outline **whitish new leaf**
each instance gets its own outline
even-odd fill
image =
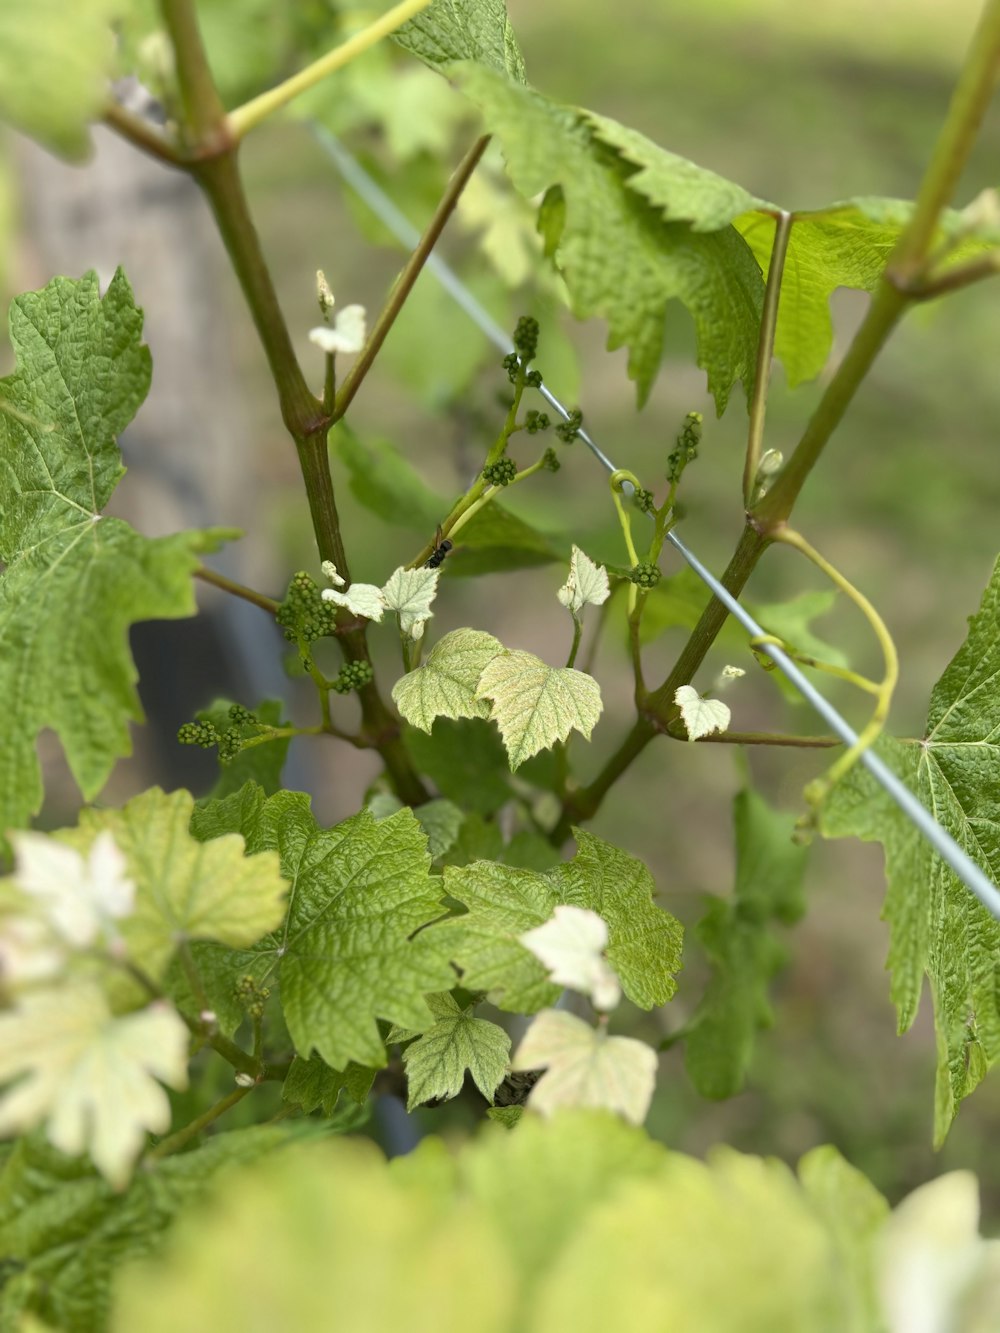
[[[552,981],[588,995],[598,1010],[608,1011],[617,1005],[622,994],[617,977],[604,956],[609,934],[606,922],[592,910],[562,904],[556,907],[550,921],[521,935],[520,942],[544,964]]]
[[[176,948],[182,941],[213,940],[235,949],[250,947],[285,917],[287,883],[281,876],[278,856],[272,849],[245,857],[243,837],[233,832],[205,844],[188,833],[194,805],[193,798],[183,790],[167,794],[153,787],[117,810],[89,810],[83,813],[79,829],[62,835],[74,845],[90,846],[107,830],[123,853],[137,889],[134,910],[119,926],[131,960],[157,981],[162,977]]]
[[[474,1016],[471,1006],[463,1011],[449,993],[427,996],[427,1004],[437,1020],[424,1028],[421,1035],[404,1050],[403,1059],[407,1074],[408,1110],[433,1099],[446,1100],[457,1096],[462,1088],[467,1069],[481,1094],[490,1102],[506,1071],[511,1042],[506,1032],[496,1024]]]
[[[415,727],[430,733],[435,718],[489,718],[490,706],[477,695],[477,688],[485,666],[504,649],[499,641],[487,633],[470,629],[458,629],[444,636],[433,648],[424,664],[398,681],[392,691],[392,697],[403,717]]]
[[[111,833],[105,830],[95,839],[87,856],[49,836],[34,832],[14,833],[11,838],[15,856],[14,878],[19,889],[35,902],[42,918],[60,939],[74,948],[85,948],[94,943],[109,924],[130,914],[134,907],[135,883],[126,876],[126,862]]]
[[[1000,1059],[1000,924],[981,906],[865,771],[858,769],[835,788],[822,814],[822,831],[828,836],[851,835],[884,843],[888,886],[884,915],[890,926],[891,989],[901,1032],[909,1028],[916,1016],[924,973],[929,978],[938,1040],[935,1137],[941,1143],[962,1099],[973,1091],[988,1069]],[[998,561],[965,642],[933,689],[924,737],[918,743],[882,742],[881,755],[994,881],[1000,880],[1000,823],[995,795],[1000,786],[1000,697],[994,685],[1000,673],[1000,565]]]
[[[688,735],[688,741],[695,741],[701,737],[717,732],[723,732],[728,728],[731,717],[731,712],[727,705],[718,700],[702,697],[690,684],[678,688],[675,692],[674,701],[679,707]]]
[[[425,994],[449,989],[455,979],[447,954],[433,933],[418,929],[442,914],[440,881],[430,878],[427,838],[408,808],[379,821],[367,809],[330,829],[319,829],[303,793],[281,792],[268,799],[250,783],[240,794],[198,809],[192,825],[197,835],[208,839],[230,831],[243,833],[249,855],[268,848],[280,851],[282,870],[292,882],[287,916],[281,926],[248,953],[226,954],[213,974],[213,985],[233,987],[242,975],[252,975],[260,986],[279,984],[284,1016],[297,1051],[307,1058],[314,1048],[331,1067],[343,1070],[351,1060],[377,1069],[386,1063],[385,1047],[376,1022],[379,1018],[417,1029],[428,1019]]]
[[[492,658],[482,671],[476,692],[479,699],[489,699],[492,704],[490,715],[499,727],[512,770],[536,753],[566,739],[572,729],[577,729],[588,739],[602,712],[600,688],[592,677],[574,668],[552,668],[532,654],[522,651],[504,651]]]
[[[130,752],[129,721],[142,721],[127,630],[137,620],[177,618],[196,611],[190,578],[204,552],[217,546],[219,533],[188,533],[154,539],[142,538],[120,519],[99,517],[124,471],[115,438],[129,423],[148,391],[150,355],[141,342],[142,318],[125,278],[119,271],[102,299],[93,272],[79,281],[56,277],[41,291],[20,296],[12,304],[9,327],[19,369],[0,383],[0,396],[24,415],[0,414],[0,565],[6,566],[0,579],[0,692],[7,720],[0,755],[0,837],[39,808],[42,794],[35,743],[46,726],[58,733],[74,776],[88,800],[98,793],[118,757]],[[59,23],[60,43],[70,37]]]
[[[374,585],[363,583],[352,583],[344,593],[334,588],[325,588],[321,594],[323,600],[330,601],[349,610],[355,615],[377,622],[382,620],[385,609],[385,603],[381,589]]]
[[[576,618],[586,604],[598,606],[605,602],[610,594],[610,586],[606,569],[592,561],[581,549],[574,545],[572,549],[569,574],[566,582],[556,594],[559,600]]]
[[[397,612],[402,633],[416,640],[422,637],[426,622],[432,615],[431,607],[436,595],[440,569],[408,569],[401,567],[395,570],[382,590],[382,595],[387,609]]]
[[[657,1056],[651,1047],[635,1039],[609,1036],[601,1029],[595,1029],[576,1016],[561,1010],[546,1010],[536,1016],[520,1044],[511,1064],[515,1072],[543,1068],[547,1071],[531,1091],[527,1105],[547,1116],[566,1108],[592,1108],[612,1110],[634,1124],[642,1124],[648,1110],[656,1080]]]
[[[174,1010],[163,1002],[122,1017],[113,1017],[101,991],[86,984],[29,992],[19,999],[15,1008],[0,1015],[0,1083],[18,1080],[0,1099],[0,1135],[20,1134],[44,1122],[49,1142],[70,1156],[88,1151],[99,1170],[113,1185],[123,1186],[149,1131],[161,1133],[170,1125],[170,1104],[157,1079],[178,1090],[187,1086],[188,1029]]]

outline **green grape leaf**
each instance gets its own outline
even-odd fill
[[[636,381],[640,405],[645,401],[658,371],[663,351],[665,309],[670,300],[681,300],[695,322],[699,363],[707,372],[709,389],[721,414],[736,380],[752,385],[763,292],[760,269],[746,242],[733,227],[697,231],[689,222],[665,221],[662,194],[651,204],[632,183],[640,172],[622,151],[609,145],[611,122],[600,120],[600,134],[588,113],[559,104],[485,69],[466,66],[460,71],[459,85],[483,113],[487,128],[499,138],[515,188],[529,199],[559,186],[565,213],[554,259],[566,283],[577,318],[602,317],[609,325],[608,348],[629,347],[628,373]],[[718,190],[702,186],[703,225],[712,225],[720,217]],[[682,194],[684,211],[692,212],[695,195],[687,179]],[[623,141],[628,132],[613,127]],[[627,145],[634,154],[637,135]]]
[[[487,1108],[487,1118],[500,1124],[511,1130],[520,1121],[524,1113],[524,1107],[519,1105],[493,1106]]]
[[[775,207],[753,196],[741,186],[660,147],[635,130],[592,112],[584,112],[585,117],[599,139],[637,170],[626,179],[628,188],[638,193],[661,212],[665,222],[688,222],[695,231],[711,232],[724,229],[741,215],[755,209]]]
[[[573,668],[553,668],[529,652],[503,650],[491,658],[482,669],[476,692],[477,699],[489,699],[492,705],[490,715],[497,724],[503,739],[512,772],[531,756],[567,738],[571,730],[578,730],[588,741],[602,710],[600,687],[592,677]]]
[[[766,631],[782,639],[793,649],[800,653],[837,667],[848,666],[848,658],[839,648],[820,637],[812,628],[812,622],[828,613],[836,602],[838,594],[834,589],[805,590],[784,602],[763,604],[746,602],[747,607]],[[803,702],[803,696],[780,671],[774,670],[769,675],[788,701],[797,704]]]
[[[231,953],[226,961],[230,990],[241,975],[252,975],[259,986],[279,985],[283,1011],[296,1051],[307,1059],[314,1049],[331,1068],[344,1069],[350,1060],[376,1069],[386,1065],[386,1052],[376,1019],[418,1028],[428,1016],[425,994],[450,988],[455,979],[446,953],[431,932],[418,929],[442,914],[439,883],[430,878],[426,836],[408,808],[379,821],[367,809],[330,829],[319,829],[303,793],[281,792],[269,798],[252,785],[236,795],[197,809],[191,826],[198,837],[210,839],[232,831],[244,835],[249,856],[271,848],[280,852],[283,873],[291,880],[288,914],[280,927],[248,953]]]
[[[404,719],[425,732],[430,732],[436,718],[489,718],[490,705],[477,696],[477,688],[485,666],[503,650],[502,645],[487,632],[460,628],[447,634],[434,646],[424,664],[397,681],[392,691],[392,698]]]
[[[0,762],[0,832],[22,825],[41,805],[42,791],[35,741],[43,727],[59,734],[71,771],[87,800],[98,794],[118,757],[131,752],[128,722],[142,720],[127,629],[138,620],[183,617],[196,611],[190,580],[202,553],[214,549],[225,533],[195,532],[154,539],[142,538],[120,519],[99,516],[124,471],[115,438],[131,420],[148,390],[150,357],[141,340],[141,313],[120,270],[101,299],[95,273],[76,281],[56,277],[43,290],[18,296],[11,308],[10,329],[19,369],[0,383],[0,396],[22,416],[0,411],[0,562],[7,564],[0,581],[0,686],[7,722]]]
[[[126,0],[75,0],[69,7],[61,0],[33,0],[27,5],[15,0],[2,0],[0,7],[0,117],[69,159],[83,159],[90,149],[89,122],[99,118],[108,96],[107,82],[115,65],[115,44],[110,22],[127,8]]]
[[[692,1082],[703,1096],[719,1100],[736,1094],[743,1086],[758,1028],[769,1026],[772,1020],[767,986],[787,960],[784,943],[774,932],[774,924],[792,925],[804,913],[803,882],[807,849],[792,842],[794,817],[772,810],[758,794],[749,789],[740,792],[733,801],[736,844],[736,883],[731,897],[713,899],[695,932],[714,969],[703,997],[686,1030],[685,1065]]]
[[[821,831],[828,837],[852,836],[884,844],[888,890],[883,913],[890,927],[891,990],[901,1033],[915,1020],[924,973],[929,979],[938,1043],[938,1063],[935,1102],[935,1143],[942,1143],[963,1098],[969,1095],[1000,1056],[1000,925],[932,851],[922,836],[860,766],[835,788],[821,814]],[[1000,697],[993,685],[1000,670],[1000,564],[998,560],[965,641],[933,689],[924,737],[914,744],[886,739],[879,747],[883,757],[994,882],[1000,879],[1000,827],[994,795],[1000,782]]]
[[[73,1157],[87,1152],[102,1175],[117,1189],[126,1185],[133,1165],[146,1140],[147,1130],[162,1134],[170,1125],[170,1103],[160,1083],[176,1089],[186,1088],[189,1030],[172,1007],[160,1001],[134,1013],[114,1017],[101,990],[90,982],[27,991],[0,1015],[0,1085],[16,1080],[0,1097],[0,1138],[25,1133],[44,1122],[50,1143]]]
[[[449,502],[436,496],[406,459],[390,442],[378,439],[362,441],[345,422],[340,422],[331,435],[331,447],[333,454],[347,470],[350,490],[358,503],[394,527],[402,526],[431,536],[448,511]]]
[[[438,798],[412,808],[412,812],[428,838],[428,848],[433,861],[445,855],[457,840],[465,817],[461,809],[448,799]],[[383,819],[406,807],[398,798],[388,793],[378,793],[367,802],[367,807],[377,819]]]
[[[178,1212],[200,1197],[220,1170],[251,1162],[317,1131],[310,1121],[293,1125],[260,1126],[212,1135],[200,1146],[157,1162],[155,1170],[139,1172],[125,1191],[115,1191],[84,1160],[62,1156],[37,1134],[19,1140],[0,1172],[0,1252],[13,1271],[0,1288],[0,1328],[20,1328],[15,1316],[30,1312],[54,1328],[71,1329],[76,1333],[104,1333],[108,1325],[114,1276],[125,1262],[155,1251]]]
[[[453,719],[438,717],[429,733],[415,729],[405,732],[406,748],[420,772],[431,778],[443,796],[461,804],[464,809],[484,815],[492,814],[511,798],[506,752],[495,728],[478,719]]]
[[[239,751],[233,759],[221,767],[218,780],[206,799],[220,799],[237,791],[249,781],[256,782],[269,795],[282,788],[281,776],[291,738],[285,736]],[[197,720],[211,720],[220,735],[233,725],[229,717],[230,700],[216,700],[207,708],[196,713]],[[285,704],[279,700],[266,700],[254,707],[252,711],[261,722],[274,727],[288,726],[287,719],[283,715]]]
[[[555,885],[545,875],[480,860],[463,868],[445,867],[444,878],[445,894],[465,905],[469,911],[434,927],[426,933],[438,938],[460,968],[465,989],[488,991],[493,1002],[507,1011],[532,1013],[556,1002],[561,989],[550,982],[544,965],[520,943],[520,935],[547,922],[558,900]]]
[[[668,1001],[676,989],[673,973],[681,968],[681,924],[652,904],[653,880],[641,862],[584,830],[574,830],[579,851],[572,861],[558,865],[546,874],[485,861],[445,870],[445,892],[469,910],[436,925],[427,933],[443,937],[468,989],[487,991],[501,1009],[529,1013],[555,1003],[560,989],[549,981],[545,966],[520,942],[521,935],[548,922],[560,902],[591,910],[606,920],[610,934],[607,955],[629,999],[645,1010]]]
[[[457,533],[455,549],[448,557],[446,569],[450,576],[473,577],[495,572],[513,572],[520,569],[537,567],[560,561],[563,557],[557,545],[558,539],[544,534],[494,501],[477,512]]]
[[[683,928],[674,917],[654,904],[655,886],[650,872],[640,861],[584,829],[573,829],[578,851],[573,859],[548,873],[555,885],[558,901],[595,911],[609,924],[608,959],[618,975],[627,998],[645,1010],[665,1004],[677,990],[673,974],[680,970]]]
[[[613,1036],[564,1010],[546,1009],[536,1016],[515,1053],[511,1066],[514,1071],[546,1069],[528,1097],[528,1107],[550,1117],[562,1109],[602,1109],[615,1111],[637,1126],[645,1119],[655,1086],[657,1057],[650,1045],[632,1038]]]
[[[794,213],[783,274],[774,352],[782,362],[791,388],[820,374],[827,362],[832,347],[833,333],[829,304],[832,293],[839,287],[873,291],[902,232],[912,216],[912,203],[888,198],[862,197],[830,205],[820,210]],[[776,223],[774,217],[761,213],[748,213],[735,223],[766,274],[768,270]],[[949,209],[942,218],[939,239],[954,236],[968,225],[960,213]],[[951,255],[951,261],[984,248],[980,242],[968,241]]]
[[[484,819],[480,814],[472,813],[465,819],[455,842],[443,859],[443,864],[448,866],[463,867],[478,861],[495,861],[500,859],[504,850],[502,835],[496,822]]]
[[[285,916],[287,885],[281,874],[278,857],[272,849],[245,856],[243,838],[232,832],[207,844],[188,833],[195,804],[190,794],[182,790],[167,794],[154,787],[131,800],[121,810],[84,810],[78,830],[66,831],[63,839],[80,849],[88,847],[102,830],[109,830],[126,858],[128,871],[136,886],[135,910],[119,924],[131,960],[154,980],[162,979],[180,942],[209,939],[233,949],[246,949],[278,926]]]
[[[330,1068],[324,1061],[316,1057],[307,1060],[296,1055],[282,1086],[282,1100],[300,1107],[306,1115],[320,1109],[327,1118],[333,1117],[338,1108],[338,1101],[341,1091],[346,1090],[355,1107],[365,1104],[374,1079],[376,1070],[350,1062],[343,1071]]]
[[[436,1021],[426,1025],[417,1039],[407,1046],[403,1054],[408,1089],[407,1110],[432,1100],[450,1100],[461,1092],[467,1070],[486,1101],[492,1102],[494,1092],[505,1075],[511,1045],[510,1036],[496,1024],[473,1016],[473,1005],[463,1010],[449,993],[427,996],[427,1003]]]
[[[690,567],[685,566],[676,573],[663,578],[647,595],[640,626],[642,643],[651,642],[668,629],[677,628],[693,630],[709,602],[711,595],[705,584]],[[746,648],[748,635],[730,616],[724,624],[717,641],[720,646],[732,651]]]
[[[394,41],[433,68],[444,71],[456,61],[473,61],[498,74],[523,84],[525,76],[523,59],[507,15],[504,0],[434,0],[431,4],[395,32]]]

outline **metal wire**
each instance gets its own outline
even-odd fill
[[[869,749],[863,752],[860,761],[963,883],[993,916],[1000,921],[1000,890],[936,820],[913,793],[876,753]],[[420,235],[376,182],[331,132],[316,124],[315,136],[343,177],[403,245],[413,249]],[[504,354],[514,350],[510,339],[442,257],[432,252],[425,265],[487,338]],[[768,656],[836,734],[851,746],[859,736],[784,651],[770,643],[766,649]],[[669,542],[732,615],[756,638],[766,636],[766,631],[721,584],[672,530],[666,535]],[[578,435],[608,472],[617,471],[616,466],[583,428]],[[568,421],[570,412],[543,383],[538,391],[557,414]]]

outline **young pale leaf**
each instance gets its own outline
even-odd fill
[[[511,1064],[515,1071],[547,1069],[528,1097],[528,1106],[549,1117],[564,1108],[592,1108],[612,1110],[634,1124],[641,1124],[647,1113],[655,1084],[658,1057],[651,1047],[635,1039],[609,1036],[566,1011],[549,1009],[537,1015],[520,1044]]]
[[[431,4],[395,32],[394,41],[433,68],[445,72],[454,61],[472,61],[522,84],[525,78],[524,63],[508,18],[504,0],[434,0]]]
[[[324,589],[321,594],[322,599],[346,608],[353,614],[377,622],[381,622],[386,608],[382,590],[376,586],[364,583],[352,583],[344,593],[334,588]]]
[[[497,724],[504,742],[512,771],[533,755],[567,738],[571,730],[576,729],[588,740],[602,710],[600,687],[591,676],[571,668],[552,668],[531,653],[520,651],[502,651],[491,659],[481,672],[476,693],[477,698],[491,700],[490,716]]]
[[[366,339],[366,312],[363,305],[353,304],[344,307],[336,315],[333,327],[322,325],[314,328],[310,331],[309,340],[330,356],[339,353],[355,355],[361,351]]]
[[[91,946],[112,922],[129,915],[134,907],[135,883],[127,877],[125,859],[109,831],[98,834],[86,856],[48,836],[33,832],[14,833],[11,838],[15,856],[14,878],[19,889],[35,902],[46,923],[61,940],[76,950]]]
[[[984,909],[864,770],[858,769],[836,786],[822,812],[821,827],[825,837],[851,836],[884,843],[888,888],[883,915],[890,925],[891,990],[902,1032],[915,1020],[924,973],[929,978],[938,1042],[938,1065],[935,1104],[935,1140],[942,1143],[959,1105],[1000,1057],[1000,1004],[998,1000],[1000,924]],[[994,881],[1000,880],[1000,826],[994,794],[1000,786],[1000,697],[993,685],[1000,672],[1000,565],[998,561],[966,640],[933,689],[924,738],[915,744],[886,740],[878,747],[884,759]]]
[[[0,117],[69,159],[83,159],[89,148],[88,122],[99,119],[108,94],[107,83],[115,62],[115,43],[110,23],[128,7],[123,0],[77,0],[69,7],[61,0],[34,0],[28,5],[6,0],[0,6]]]
[[[127,630],[137,620],[180,618],[196,611],[190,578],[203,553],[217,546],[220,533],[187,533],[155,539],[142,538],[120,519],[98,518],[124,471],[115,438],[130,422],[149,388],[150,359],[141,341],[141,316],[123,273],[117,273],[102,300],[95,273],[76,281],[57,277],[41,291],[18,296],[11,308],[10,329],[19,369],[0,383],[0,396],[43,427],[0,412],[0,564],[7,565],[0,579],[0,692],[6,711],[3,763],[0,767],[0,837],[40,808],[42,793],[35,744],[40,730],[50,726],[60,737],[72,773],[88,800],[99,792],[117,758],[130,752],[129,721],[142,721]]]
[[[408,569],[401,567],[395,570],[382,590],[382,595],[386,608],[397,613],[402,633],[415,640],[422,638],[426,621],[432,617],[431,607],[436,595],[440,569]]]
[[[510,1037],[497,1024],[473,1016],[472,1007],[462,1010],[449,993],[427,996],[427,1003],[436,1020],[424,1028],[421,1035],[403,1051],[403,1060],[407,1076],[407,1110],[431,1100],[449,1100],[461,1092],[467,1069],[484,1098],[490,1102],[506,1071],[511,1044]]]
[[[207,839],[235,831],[245,836],[248,856],[270,848],[280,851],[283,873],[292,881],[288,912],[283,924],[248,953],[226,953],[219,970],[212,974],[213,985],[232,988],[247,974],[260,986],[279,985],[284,1016],[297,1052],[307,1058],[314,1048],[332,1068],[343,1069],[351,1061],[377,1069],[386,1063],[385,1047],[376,1022],[379,1018],[417,1029],[428,1019],[425,994],[450,988],[455,980],[446,952],[434,934],[419,928],[442,914],[440,882],[430,878],[427,838],[409,809],[377,821],[367,809],[330,829],[319,829],[302,793],[282,792],[268,799],[252,784],[235,796],[200,808],[192,821],[195,835]]]
[[[610,587],[606,569],[596,564],[574,544],[572,550],[569,575],[566,582],[557,593],[558,600],[577,618],[585,605],[601,606],[610,595]]]
[[[556,866],[547,876],[555,887],[558,901],[597,912],[609,926],[608,959],[614,969],[629,1000],[644,1010],[665,1004],[676,991],[675,973],[680,970],[683,933],[680,921],[654,904],[655,885],[649,870],[639,860],[585,830],[573,828],[578,854],[570,861]]]
[[[608,928],[606,922],[593,911],[563,904],[556,907],[550,921],[521,935],[520,942],[544,964],[552,981],[590,996],[597,1010],[608,1011],[617,1006],[621,996],[621,989],[616,975],[603,956],[608,942]]]
[[[718,226],[725,213],[717,184],[696,184],[691,169],[681,173],[664,155],[650,181],[658,202],[648,202],[634,182],[642,177],[627,154],[636,155],[638,137],[604,120],[595,123],[587,113],[559,104],[484,68],[464,67],[459,79],[462,88],[483,113],[487,128],[499,138],[515,188],[529,199],[556,189],[561,190],[560,229],[547,237],[578,318],[604,317],[609,326],[609,348],[629,347],[629,374],[637,383],[640,404],[647,398],[662,359],[665,311],[670,300],[681,300],[695,321],[699,363],[705,370],[720,414],[737,379],[751,385],[764,287],[759,267],[745,241],[731,225]],[[665,221],[660,180],[672,174],[680,186],[684,212],[696,214],[692,221]]]
[[[731,717],[731,712],[727,705],[718,700],[703,697],[690,685],[680,686],[675,692],[674,701],[679,707],[684,724],[688,733],[688,740],[692,742],[704,736],[719,732],[723,732],[728,728]]]
[[[188,833],[194,806],[193,798],[183,790],[167,794],[153,787],[117,810],[87,810],[82,814],[79,829],[61,834],[72,846],[91,847],[108,831],[122,852],[137,890],[133,912],[119,926],[130,960],[156,981],[162,978],[179,943],[188,940],[213,940],[234,949],[247,948],[279,924],[285,915],[287,882],[281,877],[278,855],[269,850],[245,857],[243,839],[234,832],[205,844]]]
[[[732,897],[713,899],[695,932],[714,968],[701,1002],[686,1029],[685,1066],[695,1086],[703,1096],[719,1100],[736,1094],[742,1087],[753,1050],[756,1030],[771,1025],[768,985],[787,959],[784,943],[774,932],[774,924],[794,924],[805,910],[802,888],[807,849],[792,842],[794,817],[772,810],[753,790],[744,790],[735,797],[736,881]]]
[[[477,695],[477,688],[484,669],[491,660],[504,651],[499,641],[487,633],[470,629],[458,629],[444,636],[434,647],[423,665],[400,679],[393,688],[392,697],[404,719],[424,731],[430,732],[436,717],[459,718],[489,718],[490,706]]]
[[[162,1133],[170,1124],[170,1104],[157,1080],[179,1090],[187,1086],[188,1029],[172,1008],[161,1001],[139,1012],[120,1017],[113,1016],[101,991],[88,983],[69,988],[37,990],[21,995],[14,1008],[0,1015],[0,1083],[19,1080],[0,1097],[0,1136],[23,1133],[44,1122],[49,1141],[61,1151],[74,1156],[88,1151],[99,1171],[116,1187],[124,1186],[148,1131]]]

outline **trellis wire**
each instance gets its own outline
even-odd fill
[[[860,757],[860,761],[935,850],[987,910],[1000,921],[1000,890],[926,809],[920,801],[876,753],[867,748]],[[405,247],[414,248],[420,238],[420,234],[364,168],[327,129],[317,125],[313,128],[318,141],[349,185]],[[487,338],[505,355],[514,349],[509,335],[498,325],[441,256],[431,252],[425,265]],[[809,680],[789,656],[777,646],[768,643],[765,651],[778,668],[844,742],[851,746],[859,740],[856,732]],[[672,530],[666,538],[730,613],[756,638],[766,636],[766,631],[724,587]],[[578,435],[608,472],[616,471],[616,466],[583,428]],[[561,418],[569,420],[570,412],[543,383],[537,390]]]

